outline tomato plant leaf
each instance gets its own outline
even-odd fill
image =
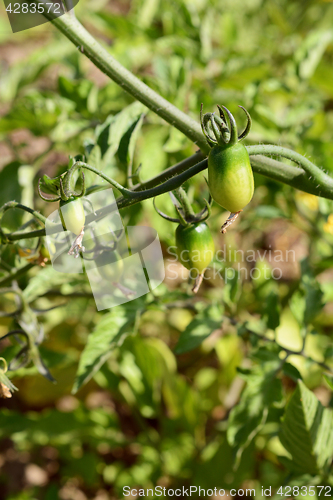
[[[77,392],[83,384],[87,383],[100,368],[108,358],[115,347],[121,345],[124,340],[132,331],[136,316],[138,311],[131,307],[127,307],[126,303],[124,306],[119,306],[103,316],[93,332],[89,336],[88,341],[81,355],[76,378],[73,388],[73,393]]]
[[[68,283],[74,284],[87,282],[87,278],[82,275],[69,275],[65,273],[60,273],[51,267],[47,267],[40,271],[38,274],[31,278],[27,286],[23,292],[23,296],[30,302],[31,302],[40,296],[44,294],[52,288]]]
[[[298,384],[287,406],[283,420],[280,437],[281,443],[293,457],[292,466],[294,471],[298,473],[303,473],[316,474],[323,471],[333,459],[333,411],[323,407],[314,394],[302,382],[298,380]]]
[[[0,184],[1,188],[0,193],[0,206],[11,200],[21,201],[21,197],[22,189],[18,181],[18,174],[20,166],[19,161],[15,161],[10,163],[3,168],[0,173]],[[12,231],[18,228],[22,222],[23,212],[17,209],[10,210],[6,213],[1,221],[2,227],[5,227]]]
[[[42,178],[42,185],[41,187],[43,192],[50,194],[58,194],[58,191],[60,186],[60,182],[59,178],[51,178],[46,174],[44,174]]]
[[[283,366],[283,374],[290,378],[295,382],[299,381],[297,380],[302,380],[302,377],[299,371],[295,366],[290,363],[286,362]]]
[[[143,112],[131,126],[121,139],[118,150],[118,156],[121,162],[125,163],[127,165],[132,165],[134,158],[134,153],[136,142],[140,133],[144,117]]]
[[[331,389],[333,390],[333,375],[324,374],[324,376],[323,374],[324,379]]]
[[[104,163],[107,165],[118,150],[122,138],[127,132],[133,124],[137,122],[141,115],[147,108],[138,102],[134,102],[115,115],[108,117],[105,122],[97,127],[95,132],[96,136],[96,142],[100,147]]]
[[[290,302],[290,307],[294,316],[300,325],[309,325],[318,314],[324,305],[323,297],[324,295],[319,283],[315,278],[307,260],[306,259],[301,262],[301,278],[299,290],[292,295]]]
[[[197,314],[195,317],[181,334],[175,349],[175,354],[182,354],[196,348],[216,329],[220,328],[222,321],[222,312],[219,306],[212,306]]]
[[[280,380],[276,378],[276,374],[279,364],[279,356],[275,353],[269,353],[268,361],[259,366],[258,365],[249,370],[243,370],[239,371],[240,375],[248,382],[242,394],[240,402],[231,410],[228,423],[227,438],[230,445],[234,448],[236,458],[235,469],[239,466],[242,454],[244,450],[250,443],[266,423],[267,418],[270,407],[275,403],[280,402],[282,398],[282,385]]]
[[[266,320],[267,328],[274,330],[279,326],[280,322],[280,312],[279,298],[277,294],[272,291],[268,296],[265,302],[265,307],[263,312],[263,316]]]
[[[74,119],[69,119],[62,121],[57,125],[55,127],[50,134],[51,140],[58,143],[62,143],[67,141],[72,138],[77,136],[81,132],[89,128],[89,120],[80,119],[82,120]]]
[[[295,55],[297,62],[297,70],[300,77],[304,79],[311,78],[325,51],[327,46],[332,40],[332,35],[331,31],[313,30],[310,33],[298,49]]]

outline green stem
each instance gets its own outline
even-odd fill
[[[300,154],[292,150],[283,147],[272,145],[258,145],[254,146],[248,146],[247,149],[249,155],[267,155],[280,156],[293,161],[300,165],[303,169],[308,175],[308,180],[312,180],[312,184],[318,185],[323,188],[328,188],[333,189],[333,178],[328,175],[322,170],[314,164],[309,160]]]
[[[18,279],[22,276],[26,274],[29,270],[35,266],[35,263],[28,263],[28,264],[18,269],[13,270],[11,273],[0,280],[0,287],[6,286],[10,284],[13,280],[17,280]]]
[[[90,34],[77,19],[67,14],[52,20],[52,24],[80,49],[94,64],[98,68],[137,100],[141,102],[171,125],[179,130],[192,141],[198,145],[201,150],[208,153],[209,147],[203,135],[199,124],[146,85],[112,57],[110,53],[94,38]],[[52,15],[46,15],[47,18],[52,19]]]
[[[173,191],[176,198],[181,205],[184,211],[185,219],[186,220],[190,218],[195,216],[195,214],[187,195],[186,191],[181,187],[180,187]]]
[[[5,238],[7,239],[9,243],[16,241],[18,241],[24,239],[32,238],[41,237],[45,236],[46,233],[44,228],[42,229],[26,232],[19,232],[7,234],[5,234]],[[61,226],[59,224],[59,230],[61,230]]]
[[[333,199],[333,188],[328,184],[327,186],[313,183],[313,181],[309,179],[309,175],[301,168],[291,166],[264,156],[259,155],[257,156],[250,156],[251,165],[254,172],[265,176],[282,183],[289,185],[294,188],[311,194],[329,199]]]
[[[122,197],[117,199],[116,201],[118,209],[122,209],[142,201],[174,190],[181,186],[183,183],[201,171],[207,168],[207,160],[204,160],[162,183],[152,188],[135,192],[135,196],[128,198]],[[105,207],[97,212],[98,216],[103,216],[110,211],[110,207]]]
[[[131,193],[131,197],[121,197],[117,199],[117,207],[121,209],[176,189],[181,186],[184,182],[207,168],[207,159],[201,161],[189,167],[196,159],[203,156],[199,153],[171,167],[160,174],[144,183],[135,185]],[[329,199],[333,199],[333,189],[330,185],[326,186],[314,185],[309,178],[308,174],[301,168],[291,166],[281,162],[262,156],[250,156],[251,164],[255,172],[277,181],[282,182],[305,192]],[[40,237],[45,235],[45,230],[41,229],[36,231],[26,232],[19,232],[5,235],[8,241],[15,241],[26,238]],[[111,207],[104,207],[100,216],[107,214]],[[62,229],[55,226],[54,233]]]
[[[144,104],[150,109],[173,126],[198,145],[203,152],[208,154],[210,149],[198,123],[177,108],[151,89],[113,58],[105,48],[95,40],[76,18],[67,14],[55,19],[50,15],[45,16],[70,40],[100,69],[114,81],[135,98]],[[247,147],[250,155],[273,155],[282,156],[298,163],[309,176],[308,180],[313,180],[314,187],[310,187],[310,183],[305,180],[301,179],[301,185],[306,187],[305,191],[332,199],[333,179],[308,160],[296,152],[277,146],[270,146],[260,145]],[[298,183],[301,173],[290,170],[287,165],[280,163],[281,177],[285,176],[288,184],[292,182],[293,177]],[[263,173],[269,177],[276,178],[277,174],[264,168],[260,161],[253,161],[254,171],[258,168],[259,173]],[[148,187],[134,187],[135,191],[144,189]],[[122,195],[126,196],[128,194],[123,187]],[[269,168],[274,164],[268,163]]]
[[[95,65],[136,99],[141,102],[158,115],[180,131],[191,140],[197,144],[204,153],[208,154],[210,149],[198,123],[152,90],[112,57],[106,49],[95,40],[76,18],[69,15],[64,15],[54,20],[51,14],[47,16],[56,27],[84,53]],[[333,179],[326,174],[308,160],[296,152],[277,146],[270,146],[261,145],[247,147],[251,156],[265,154],[283,156],[292,160],[302,166],[304,171],[309,175],[308,179],[299,177],[304,173],[293,170],[289,166],[282,163],[274,164],[267,162],[269,168],[265,168],[260,160],[253,161],[254,170],[277,180],[284,177],[286,183],[292,185],[293,180],[297,182],[293,186],[314,194],[332,199],[333,185]],[[153,178],[148,186],[134,186],[134,191],[155,187],[150,183],[155,182]],[[122,187],[123,196],[131,195]],[[281,169],[280,175],[276,172],[277,168]],[[173,174],[180,173],[174,169]],[[301,187],[297,184],[301,181]],[[315,181],[310,184],[309,180]]]
[[[0,239],[3,243],[7,242],[12,241],[11,234],[6,234],[1,227],[1,221],[3,216],[5,212],[11,209],[17,208],[27,212],[31,214],[39,221],[45,225],[46,221],[46,217],[31,208],[21,204],[15,201],[10,201],[3,205],[0,209]],[[27,236],[23,236],[16,239],[22,239]],[[22,233],[20,234],[30,234],[28,233]]]
[[[207,159],[189,167],[196,159],[201,157],[201,153],[192,156],[172,167],[166,171],[147,182],[139,185],[134,186],[133,192],[126,189],[126,193],[131,193],[131,197],[126,196],[118,198],[117,203],[118,209],[122,209],[144,200],[173,190],[181,186],[187,180],[199,172],[207,167]],[[45,229],[28,232],[19,232],[5,235],[6,239],[10,242],[22,239],[45,236]],[[117,183],[104,174],[98,171],[94,168],[83,162],[77,162],[78,165],[93,171],[104,178],[107,182]],[[97,212],[100,217],[105,216],[112,207],[108,206]],[[168,177],[173,174],[175,176],[160,184],[161,179]],[[53,232],[61,231],[61,227],[55,226]],[[175,175],[178,170],[181,172],[177,175]],[[155,186],[148,189],[144,189],[150,186]],[[89,223],[89,215],[86,222]],[[120,185],[118,186],[122,189],[125,189]]]
[[[139,191],[146,190],[155,186],[181,173],[205,159],[205,156],[200,150],[193,155],[170,167],[166,169],[159,174],[153,178],[141,183],[136,184],[133,188],[133,191]]]
[[[46,221],[46,217],[41,214],[37,211],[36,211],[29,207],[27,207],[19,203],[14,201],[10,201],[3,205],[0,209],[0,216],[10,209],[12,209],[17,208],[27,212],[33,215],[34,217],[45,225]]]
[[[124,187],[116,181],[109,177],[105,174],[99,170],[92,166],[84,162],[80,161],[79,161],[75,163],[71,169],[71,174],[75,170],[79,168],[83,168],[88,170],[96,174],[114,187],[119,191],[121,192],[123,196],[128,197],[135,196],[137,195],[133,193],[133,191]]]
[[[205,155],[199,150],[193,155],[170,167],[169,167],[156,176],[146,181],[140,182],[134,185],[130,190],[136,192],[146,190],[153,187],[171,178],[193,166],[197,164],[201,161],[205,159]],[[94,185],[87,188],[86,195],[87,195],[91,192],[93,192],[105,189],[105,185]]]

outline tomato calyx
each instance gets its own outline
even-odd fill
[[[79,198],[85,195],[86,188],[85,185],[85,177],[83,171],[80,171],[80,161],[81,155],[69,158],[68,170],[55,178],[51,178],[46,175],[38,180],[38,193],[41,199],[47,202],[66,201],[73,197],[75,198]],[[53,197],[46,197],[41,190],[41,185],[43,182],[45,186],[46,192],[54,194],[56,195]],[[81,184],[81,190],[76,192],[76,184]],[[80,175],[76,175],[78,171]]]
[[[64,229],[70,231],[76,235],[67,255],[74,255],[75,258],[78,258],[80,253],[85,251],[82,241],[84,236],[85,214],[81,199],[85,194],[86,189],[84,173],[80,171],[79,157],[74,158],[70,157],[67,171],[53,179],[45,175],[38,180],[38,191],[40,198],[47,202],[60,202],[59,209],[60,218]],[[49,193],[56,194],[53,197],[45,196],[41,189],[42,182],[45,185],[44,190]],[[81,191],[76,191],[76,184],[81,184]]]
[[[218,146],[230,147],[246,137],[250,131],[252,123],[251,117],[247,110],[243,106],[239,105],[240,108],[245,112],[247,119],[247,123],[244,131],[240,134],[238,134],[237,125],[234,117],[228,109],[224,106],[217,105],[219,112],[219,116],[215,115],[215,113],[207,113],[203,114],[203,104],[201,104],[200,117],[201,128],[210,147]],[[227,122],[226,114],[228,118]],[[211,131],[213,135],[212,137]]]
[[[205,205],[203,209],[199,212],[195,214],[194,212],[190,213],[186,213],[186,211],[183,206],[181,206],[176,198],[173,193],[169,193],[174,205],[176,211],[179,217],[177,218],[171,217],[163,212],[157,208],[156,203],[156,198],[153,199],[153,205],[155,210],[161,217],[170,222],[181,224],[185,226],[206,221],[211,215],[211,211],[212,197],[209,195],[208,201],[205,197],[203,201]]]

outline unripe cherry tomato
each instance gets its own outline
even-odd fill
[[[43,258],[47,260],[51,260],[50,254],[48,249],[43,243],[40,248],[40,256]]]
[[[104,279],[106,279],[112,283],[118,283],[123,273],[124,267],[123,260],[116,249],[112,251],[105,251],[97,256],[95,259],[95,263],[98,269],[100,276]]]
[[[62,224],[65,229],[70,231],[77,235],[80,234],[85,224],[85,215],[82,200],[79,198],[70,197],[67,201],[61,200],[60,203],[60,216]]]
[[[220,206],[233,213],[239,212],[251,201],[254,190],[254,180],[248,152],[243,144],[238,142],[234,144],[217,145],[212,148],[208,157],[208,181],[210,192],[213,198]]]
[[[192,271],[195,270],[197,274],[201,275],[209,265],[215,253],[215,245],[209,228],[206,223],[202,222],[201,223],[193,224],[187,226],[179,225],[176,230],[176,251],[179,261],[188,269]]]

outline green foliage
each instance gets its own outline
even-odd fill
[[[238,369],[241,376],[245,379],[247,384],[242,394],[240,403],[231,411],[228,423],[227,438],[229,443],[236,451],[236,455],[237,459],[236,464],[238,467],[244,448],[250,444],[256,435],[263,427],[267,420],[269,409],[274,405],[281,402],[282,398],[282,385],[280,380],[276,377],[280,364],[280,360],[278,356],[278,349],[273,349],[259,348],[254,354],[254,358],[262,363],[250,369]]]
[[[130,147],[129,141],[131,137],[136,129],[136,127],[140,121],[142,113],[146,108],[139,103],[135,102],[116,115],[108,117],[106,121],[96,129],[96,144],[100,147],[101,153],[105,166],[107,165],[120,147],[119,156],[125,163],[127,159],[127,154],[133,155],[134,142]],[[127,153],[130,148],[131,152]]]
[[[302,382],[299,382],[296,389],[287,406],[282,425],[280,438],[282,443],[292,456],[292,462],[287,464],[290,468],[300,474],[308,473],[313,474],[322,473],[327,470],[331,463],[333,452],[333,411],[323,407],[312,392],[307,389]]]
[[[1,206],[5,203],[10,200],[16,200],[20,199],[21,195],[21,188],[18,181],[18,174],[20,167],[20,163],[16,161],[12,162],[2,169],[0,173],[0,186],[1,184],[0,202]],[[3,225],[10,230],[14,230],[21,224],[22,220],[22,212],[18,211],[12,211],[7,214],[6,215],[3,221]]]
[[[192,321],[188,324],[186,328],[181,334],[175,349],[175,354],[181,354],[196,348],[215,330],[221,327],[221,315],[223,311],[216,305],[211,305],[211,306],[198,313]]]
[[[302,261],[301,266],[301,274],[302,276],[300,284],[300,289],[298,293],[293,294],[292,300],[290,302],[290,306],[296,318],[300,325],[309,325],[320,311],[323,306],[322,300],[323,296],[323,293],[318,282],[316,281],[310,268],[306,261]]]
[[[140,312],[136,309],[139,305],[136,301],[134,304],[130,303],[119,307],[104,316],[95,329],[90,335],[86,346],[81,356],[76,379],[73,390],[75,392],[94,375],[105,362],[111,354],[113,348],[123,342],[125,337],[132,332],[133,326],[136,316]]]

